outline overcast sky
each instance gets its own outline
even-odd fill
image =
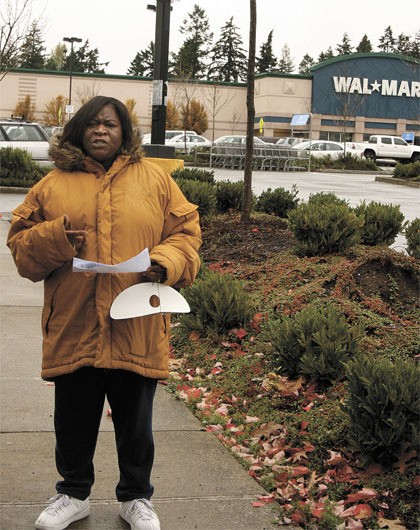
[[[370,37],[375,52],[386,27],[391,26],[395,37],[402,33],[412,37],[420,28],[420,0],[405,0],[399,3],[394,0],[299,0],[295,1],[275,0],[257,0],[257,56],[261,45],[273,28],[273,52],[278,58],[285,43],[289,46],[296,70],[303,56],[308,53],[315,59],[331,45],[333,49],[340,43],[345,32],[349,35],[352,45],[357,46],[365,33]],[[155,12],[146,9],[148,4],[156,4],[154,0],[32,0],[32,16],[36,19],[41,17],[44,29],[44,37],[48,53],[65,37],[78,37],[89,41],[90,49],[98,48],[100,62],[109,62],[105,73],[125,75],[137,52],[146,48],[155,35]],[[214,42],[218,39],[221,27],[233,16],[233,22],[238,28],[246,49],[248,48],[249,0],[174,0],[170,27],[170,51],[177,51],[185,38],[178,30],[183,21],[193,9],[194,4],[198,4],[205,12],[209,19],[211,29],[214,33]]]

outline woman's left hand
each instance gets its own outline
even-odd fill
[[[152,263],[152,264],[147,270],[142,273],[142,277],[148,281],[158,283],[164,282],[167,278],[166,269],[160,265],[156,263]]]

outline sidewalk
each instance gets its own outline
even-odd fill
[[[41,345],[40,321],[43,292],[43,284],[34,284],[18,276],[5,241],[9,223],[0,220],[0,268],[1,376],[0,397],[2,405],[0,414],[1,446],[0,530],[30,530],[49,498],[55,493],[54,485],[58,478],[54,462],[53,401],[54,388],[40,379]],[[260,495],[265,493],[211,433],[203,431],[201,424],[184,406],[159,385],[155,404],[154,421],[156,453],[153,481],[155,488],[154,503],[161,522],[161,530],[261,530],[274,528],[272,505],[254,509],[251,504]],[[121,530],[129,528],[118,516],[118,505],[113,492],[119,476],[112,425],[105,408],[95,458],[96,481],[91,496],[91,516],[70,526],[74,530]]]

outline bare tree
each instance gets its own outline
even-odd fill
[[[236,130],[237,123],[238,124],[241,120],[241,116],[239,111],[237,110],[239,109],[235,109],[232,113],[232,116],[230,122],[229,120],[229,124],[231,127],[231,134],[233,135]]]
[[[77,87],[75,91],[77,96],[77,98],[81,105],[85,104],[87,102],[94,97],[99,94],[101,89],[100,85],[98,85],[96,81],[93,81],[89,84],[84,84],[80,87]]]
[[[222,109],[232,100],[234,94],[230,94],[223,90],[223,88],[220,84],[214,83],[209,88],[204,90],[204,99],[207,104],[209,111],[210,118],[212,122],[212,142],[215,138],[215,123],[217,116]]]
[[[2,0],[1,4],[0,19],[0,81],[6,76],[9,71],[18,65],[20,52],[20,48],[24,41],[27,33],[32,22],[32,0]]]
[[[250,219],[252,202],[252,175],[253,153],[253,146],[255,111],[254,95],[255,91],[255,66],[256,44],[256,29],[257,23],[256,4],[256,0],[250,0],[250,21],[248,65],[247,76],[247,127],[246,150],[244,174],[243,206],[241,220],[245,223],[249,223]]]

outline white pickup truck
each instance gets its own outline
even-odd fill
[[[361,151],[362,155],[366,158],[374,161],[378,159],[392,159],[398,162],[411,162],[420,161],[420,146],[409,144],[399,137],[384,135],[371,135],[368,142],[360,143],[349,142],[347,145],[351,153],[351,150]]]

